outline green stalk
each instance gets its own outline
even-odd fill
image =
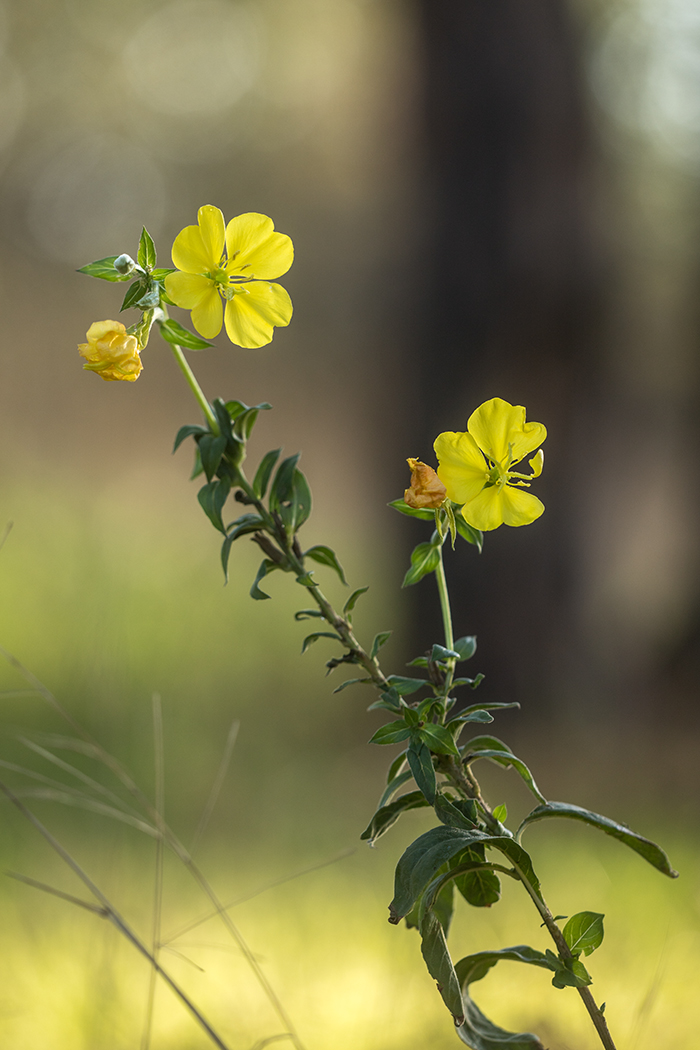
[[[437,584],[443,623],[445,639],[445,648],[452,650],[454,646],[454,641],[451,609],[443,561],[442,545],[438,548],[439,558],[438,565],[435,571],[435,577]],[[455,659],[450,657],[444,689],[446,698],[452,683],[455,667]]]
[[[203,413],[210,428],[214,434],[219,435],[220,429],[216,417],[184,355],[182,348],[177,344],[169,343],[170,347],[177,363],[181,370],[193,394]]]

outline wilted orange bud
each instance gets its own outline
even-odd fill
[[[433,468],[417,459],[413,458],[408,458],[407,462],[412,471],[410,488],[406,489],[404,495],[404,501],[409,507],[434,509],[442,505],[446,497],[446,489]]]
[[[126,328],[121,322],[109,320],[93,323],[86,334],[87,343],[79,344],[79,352],[86,360],[83,368],[94,371],[107,381],[135,381],[143,370],[139,354],[139,344],[135,336],[127,334]]]

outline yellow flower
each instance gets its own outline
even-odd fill
[[[198,226],[188,226],[177,235],[172,248],[173,264],[181,271],[166,276],[165,291],[176,305],[190,310],[193,326],[207,340],[219,335],[224,317],[227,334],[232,342],[246,348],[260,347],[272,341],[274,326],[287,326],[292,316],[292,304],[286,289],[269,281],[287,272],[293,262],[293,247],[290,237],[274,231],[273,220],[256,212],[238,215],[225,226],[222,212],[214,206],[206,205],[198,209]]]
[[[93,322],[86,334],[87,343],[79,344],[79,352],[86,360],[84,368],[98,373],[105,381],[136,381],[142,370],[142,364],[139,354],[139,344],[135,336],[127,334],[126,328],[122,323],[111,320]]]
[[[408,506],[415,508],[427,508],[432,509],[440,507],[446,498],[446,489],[433,468],[415,458],[409,458],[407,462],[412,471],[410,484],[410,488],[405,490],[404,501]]]
[[[462,514],[469,524],[482,531],[492,530],[503,524],[519,526],[531,523],[541,515],[545,508],[537,497],[524,491],[531,479],[541,474],[545,455],[541,449],[529,462],[533,474],[527,475],[512,470],[527,454],[535,451],[546,439],[546,429],[541,423],[525,422],[525,407],[512,405],[499,398],[495,398],[481,405],[469,418],[466,433],[445,432],[436,439],[434,446],[439,462],[438,476],[445,485],[449,499],[462,506]]]

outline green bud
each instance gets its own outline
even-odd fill
[[[135,269],[136,265],[133,259],[127,254],[121,254],[113,261],[114,269],[119,273],[123,275],[128,275]]]

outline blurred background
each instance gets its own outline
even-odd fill
[[[522,703],[493,726],[533,768],[545,795],[589,806],[661,838],[683,876],[675,885],[585,829],[535,828],[530,841],[555,912],[605,911],[609,940],[590,966],[621,1046],[693,1048],[699,1013],[688,977],[700,960],[698,846],[700,611],[697,522],[700,158],[700,9],[688,0],[97,0],[5,0],[0,6],[1,525],[15,523],[0,554],[0,640],[154,794],[152,694],[163,697],[167,818],[189,843],[208,797],[232,721],[241,721],[229,775],[198,851],[222,898],[235,899],[318,864],[331,863],[241,904],[240,923],[308,1045],[390,1050],[457,1045],[412,933],[385,924],[394,862],[423,825],[412,813],[372,852],[353,848],[381,793],[387,753],[365,743],[379,721],[360,689],[331,696],[322,641],[301,659],[300,600],[284,577],[270,579],[271,602],[252,603],[247,595],[259,559],[244,539],[232,551],[230,584],[224,589],[216,534],[197,507],[188,447],[169,455],[177,428],[199,416],[165,343],[153,337],[138,384],[107,384],[82,370],[76,347],[92,320],[117,317],[122,289],[74,273],[99,257],[135,251],[144,223],[168,266],[171,240],[205,202],[232,215],[261,210],[295,241],[296,261],[285,281],[295,303],[294,321],[259,352],[219,345],[190,359],[207,394],[274,405],[258,422],[250,459],[280,445],[302,457],[316,500],[307,540],[335,546],[353,587],[372,584],[355,618],[363,639],[394,627],[384,663],[395,672],[441,637],[431,579],[401,593],[409,552],[425,531],[385,507],[408,485],[407,455],[433,462],[432,441],[441,430],[462,430],[475,406],[495,395],[516,403],[548,427],[546,470],[537,485],[548,511],[532,528],[491,533],[481,556],[463,544],[448,558],[456,631],[478,634],[483,699]],[[2,885],[0,1033],[13,1048],[123,1048],[139,1045],[146,1000],[147,970],[106,923],[7,879]],[[103,817],[36,799],[31,804],[148,937],[154,863],[148,840]],[[279,1033],[242,961],[213,925],[167,960],[237,1050]],[[506,965],[475,996],[499,1024],[537,1031],[551,1050],[594,1046],[576,997]],[[66,727],[10,664],[0,669],[2,761],[70,780],[28,745]],[[522,941],[547,946],[510,887],[499,908],[458,918],[453,954]],[[81,891],[19,815],[4,808],[1,864],[76,894]],[[152,1045],[175,1050],[209,1045],[174,999],[160,989]],[[167,868],[164,925],[174,928],[206,910],[180,872]],[[486,787],[518,816],[529,801],[509,774],[484,770]]]

